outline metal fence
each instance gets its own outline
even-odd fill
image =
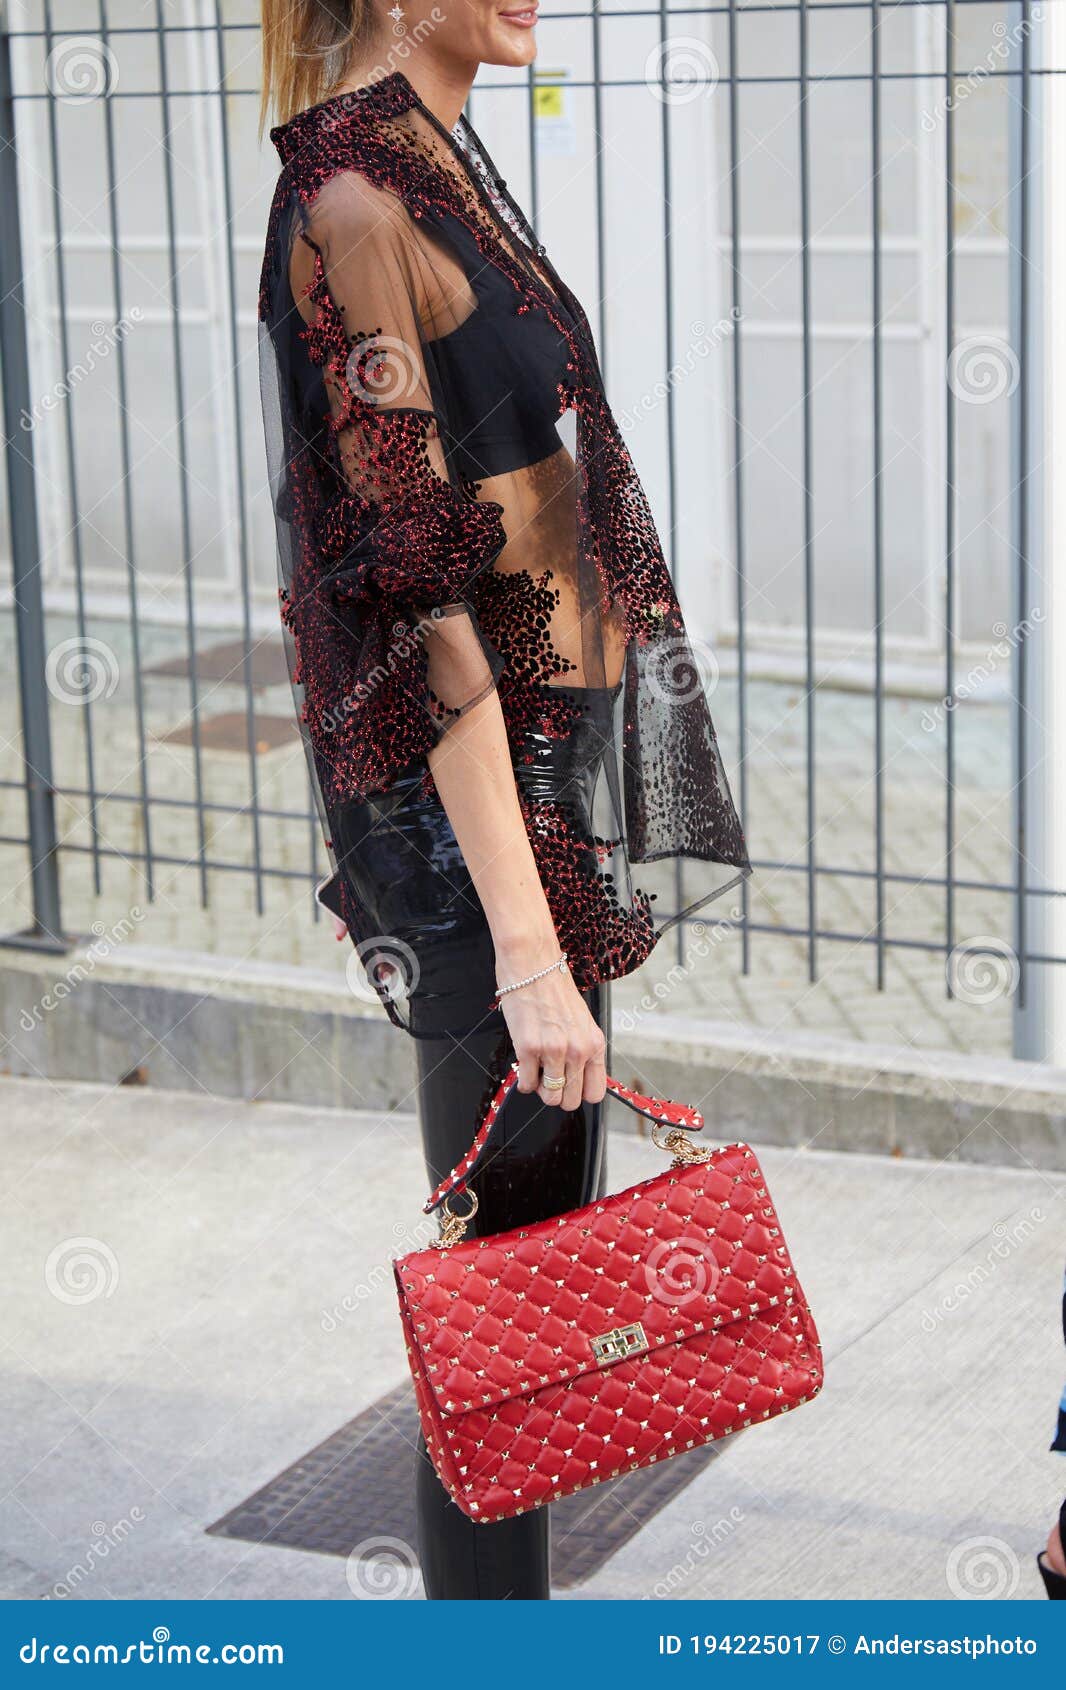
[[[470,106],[539,222],[555,220],[601,340],[608,387],[637,396],[634,453],[651,486],[682,600],[714,650],[723,739],[760,874],[782,890],[772,905],[745,900],[738,922],[745,971],[764,933],[801,940],[812,981],[830,944],[870,944],[880,990],[893,952],[942,957],[948,994],[975,959],[1009,971],[1020,1055],[1048,1056],[1059,843],[1046,818],[1049,538],[1044,525],[1044,96],[1059,72],[1044,49],[1060,0],[842,0],[630,6],[593,3],[544,13],[537,74],[480,77]],[[148,902],[181,875],[182,896],[205,909],[240,882],[262,915],[271,883],[314,884],[324,869],[307,784],[272,761],[284,734],[254,376],[254,269],[270,177],[255,140],[258,50],[255,10],[236,1],[23,0],[0,9],[0,332],[20,729],[0,790],[25,805],[25,830],[8,804],[0,844],[29,854],[33,926],[10,941],[62,950],[67,930],[87,927],[112,863],[135,864]],[[617,226],[634,208],[627,130],[639,112],[652,277],[623,275]],[[691,290],[712,303],[710,384],[685,383],[695,358]],[[979,800],[990,761],[1000,770],[991,823]],[[774,809],[770,760],[777,759],[789,802]],[[205,224],[203,171],[223,221]]]

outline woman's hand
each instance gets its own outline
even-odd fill
[[[518,1089],[524,1093],[537,1092],[543,1102],[572,1112],[584,1101],[597,1104],[606,1095],[606,1040],[569,973],[557,971],[502,997],[500,1004],[519,1064]],[[536,971],[533,965],[522,967],[497,957],[497,984],[503,984]],[[545,1088],[543,1076],[565,1078],[565,1088]]]

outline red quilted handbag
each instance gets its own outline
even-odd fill
[[[495,1122],[518,1077],[510,1068],[467,1155],[428,1199],[425,1213],[444,1207],[440,1242],[395,1261],[399,1301],[421,1423],[436,1471],[460,1509],[477,1522],[499,1521],[772,1417],[812,1398],[822,1386],[822,1357],[814,1320],[797,1278],[757,1158],[742,1142],[702,1151],[685,1134],[704,1125],[698,1110],[641,1096],[608,1079],[609,1092],[654,1121],[653,1138],[675,1158],[669,1170],[615,1195],[547,1220],[485,1238],[462,1239],[470,1214],[456,1215],[447,1199],[464,1189],[486,1152]]]

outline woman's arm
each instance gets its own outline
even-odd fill
[[[459,718],[428,756],[430,770],[487,918],[495,950],[497,986],[523,979],[558,960],[560,948],[520,808],[499,696],[495,691]],[[605,1039],[569,974],[557,971],[501,999],[501,1006],[519,1063],[519,1090],[539,1093],[544,1102],[575,1110],[582,1100],[598,1103],[606,1093]],[[543,1089],[540,1070],[551,1076],[567,1076],[564,1091]],[[432,639],[449,638],[448,622]],[[456,628],[457,638],[469,637],[469,629]]]

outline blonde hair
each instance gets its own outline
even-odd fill
[[[373,0],[262,0],[262,81],[260,129],[272,118],[282,123],[325,98],[342,75],[353,48],[369,34],[373,19]]]

